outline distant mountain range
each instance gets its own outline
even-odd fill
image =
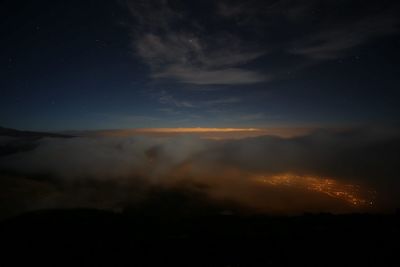
[[[8,128],[0,127],[0,137],[11,137],[11,140],[0,143],[0,157],[6,156],[18,153],[32,150],[36,148],[38,144],[37,141],[43,138],[73,138],[74,136],[72,135],[53,133],[42,132],[24,131],[17,130]]]
[[[60,134],[56,133],[40,132],[28,131],[24,131],[13,129],[8,128],[0,127],[0,136],[4,136],[20,138],[43,138],[47,137],[60,138],[70,138],[75,137],[72,135]]]

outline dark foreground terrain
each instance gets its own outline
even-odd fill
[[[400,234],[400,215],[336,215],[324,214],[289,217],[221,215],[183,216],[162,216],[137,214],[133,212],[115,213],[103,211],[82,209],[80,210],[59,210],[34,212],[3,221],[0,225],[0,232],[2,248],[1,266],[26,266],[22,263],[37,266],[47,265],[56,266],[62,265],[73,266],[400,266],[399,240]]]

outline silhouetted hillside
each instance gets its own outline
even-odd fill
[[[16,137],[21,138],[42,138],[46,137],[61,138],[70,138],[75,136],[69,135],[53,133],[41,132],[26,131],[22,131],[8,128],[0,127],[0,136]]]
[[[13,129],[6,128],[0,127],[0,136],[13,139],[8,142],[4,142],[0,143],[0,157],[26,151],[30,151],[37,147],[36,141],[42,138],[71,138],[75,136],[53,133],[38,132],[26,131],[21,131]]]
[[[3,249],[6,256],[16,252],[18,256],[12,258],[15,265],[28,259],[31,264],[41,264],[79,266],[318,266],[396,266],[400,263],[398,255],[398,243],[400,235],[399,216],[391,215],[366,215],[362,214],[344,215],[321,214],[292,217],[216,215],[183,216],[175,219],[166,215],[147,215],[132,210],[120,213],[83,209],[79,210],[58,210],[33,212],[0,223]]]

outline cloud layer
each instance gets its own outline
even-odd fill
[[[326,179],[330,179],[336,183],[338,188],[346,189],[346,184],[363,188],[360,194],[368,190],[377,192],[376,202],[373,207],[367,207],[376,210],[392,209],[400,204],[398,197],[400,186],[398,178],[398,152],[400,148],[400,141],[397,130],[378,132],[370,130],[355,130],[343,132],[319,131],[308,135],[289,138],[266,136],[236,140],[207,140],[192,136],[149,137],[143,136],[113,138],[109,137],[60,139],[50,138],[33,141],[36,145],[25,151],[17,150],[13,153],[1,157],[0,170],[2,181],[1,197],[8,201],[3,202],[1,210],[25,210],[41,208],[86,206],[115,209],[124,207],[144,197],[149,188],[160,187],[170,190],[181,188],[188,192],[194,190],[203,193],[217,203],[228,200],[248,208],[264,212],[295,213],[307,211],[334,211],[338,212],[359,210],[366,207],[353,207],[340,199],[336,199],[315,189]],[[277,177],[288,174],[297,179],[293,184],[302,186],[285,186],[285,182],[276,182]],[[262,177],[267,186],[259,184],[258,177]],[[317,185],[306,185],[311,181],[315,181]],[[9,144],[15,140],[3,139]]]

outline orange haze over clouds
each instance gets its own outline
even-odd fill
[[[145,128],[123,129],[102,130],[94,131],[74,132],[74,134],[85,136],[120,137],[139,136],[141,135],[166,137],[170,136],[185,135],[197,136],[206,139],[237,139],[267,135],[278,136],[278,137],[287,138],[304,135],[312,132],[315,128],[307,127],[285,127],[263,128],[216,128],[195,127],[191,128]]]

